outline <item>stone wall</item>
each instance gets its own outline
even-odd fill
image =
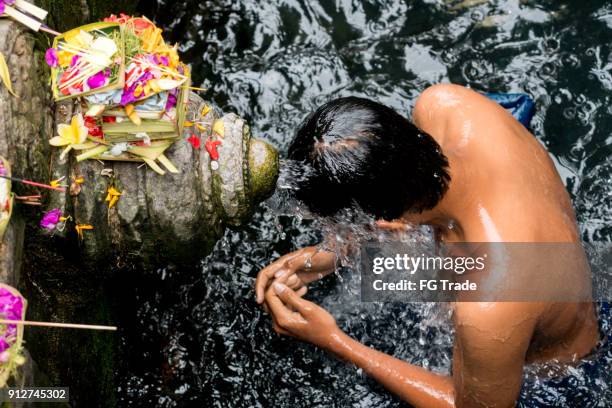
[[[49,147],[43,142],[52,129],[52,110],[47,89],[39,85],[35,86],[46,74],[46,69],[39,55],[34,52],[36,40],[36,36],[7,19],[0,19],[0,51],[5,57],[9,67],[12,85],[17,97],[11,96],[4,86],[0,84],[0,155],[8,159],[12,164],[13,172],[26,178],[47,179],[49,174],[46,157],[49,153]],[[33,209],[26,209],[16,206],[3,240],[0,244],[0,281],[16,287],[22,287],[24,279],[22,275],[25,229],[26,219]],[[33,360],[29,359],[21,369],[19,383],[27,385],[40,384],[48,384],[45,376],[41,374]],[[14,190],[17,194],[24,195],[32,194],[35,190],[15,185]]]
[[[53,128],[52,109],[48,91],[40,80],[48,75],[40,56],[34,51],[36,39],[35,35],[7,19],[0,19],[0,51],[7,60],[12,81],[12,85],[17,97],[11,96],[4,86],[0,84],[0,154],[10,161],[14,172],[25,178],[47,180],[49,175],[48,160],[50,149],[46,141]],[[24,230],[24,212],[22,208],[16,208],[1,248],[0,267],[0,276],[5,283],[16,284],[19,280],[19,269]],[[36,191],[16,184],[14,190],[17,194],[26,195]]]

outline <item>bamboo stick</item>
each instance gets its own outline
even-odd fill
[[[54,30],[53,30],[45,25],[44,24],[40,26],[40,30],[46,32],[55,36],[58,36],[62,34],[58,32]]]
[[[46,327],[69,328],[78,329],[99,330],[116,331],[118,327],[114,326],[93,325],[81,324],[65,323],[51,322],[29,321],[16,320],[0,319],[0,324],[7,324],[20,325],[31,326]]]

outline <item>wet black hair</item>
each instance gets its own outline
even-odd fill
[[[321,106],[301,124],[288,150],[289,159],[301,162],[306,165],[307,172],[296,184],[295,196],[314,213],[325,216],[335,215],[339,210],[357,205],[366,212],[376,217],[389,220],[398,218],[407,211],[418,212],[432,208],[441,200],[449,185],[448,161],[435,140],[392,109],[371,100],[354,97],[346,97],[333,100]]]

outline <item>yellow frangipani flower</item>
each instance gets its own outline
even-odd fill
[[[107,191],[107,195],[105,201],[109,203],[108,206],[109,209],[113,207],[119,199],[122,194],[121,192],[116,189],[112,186],[110,186]]]
[[[62,124],[58,125],[58,136],[53,137],[49,142],[52,146],[67,146],[59,157],[63,159],[66,154],[73,148],[78,149],[82,144],[86,142],[88,133],[88,128],[85,126],[82,114],[74,115],[70,125]]]

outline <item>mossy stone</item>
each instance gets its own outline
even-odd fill
[[[259,202],[269,197],[275,189],[279,171],[279,158],[278,151],[268,143],[256,138],[252,138],[249,147],[248,158],[249,182],[250,186],[249,197],[252,202]]]

